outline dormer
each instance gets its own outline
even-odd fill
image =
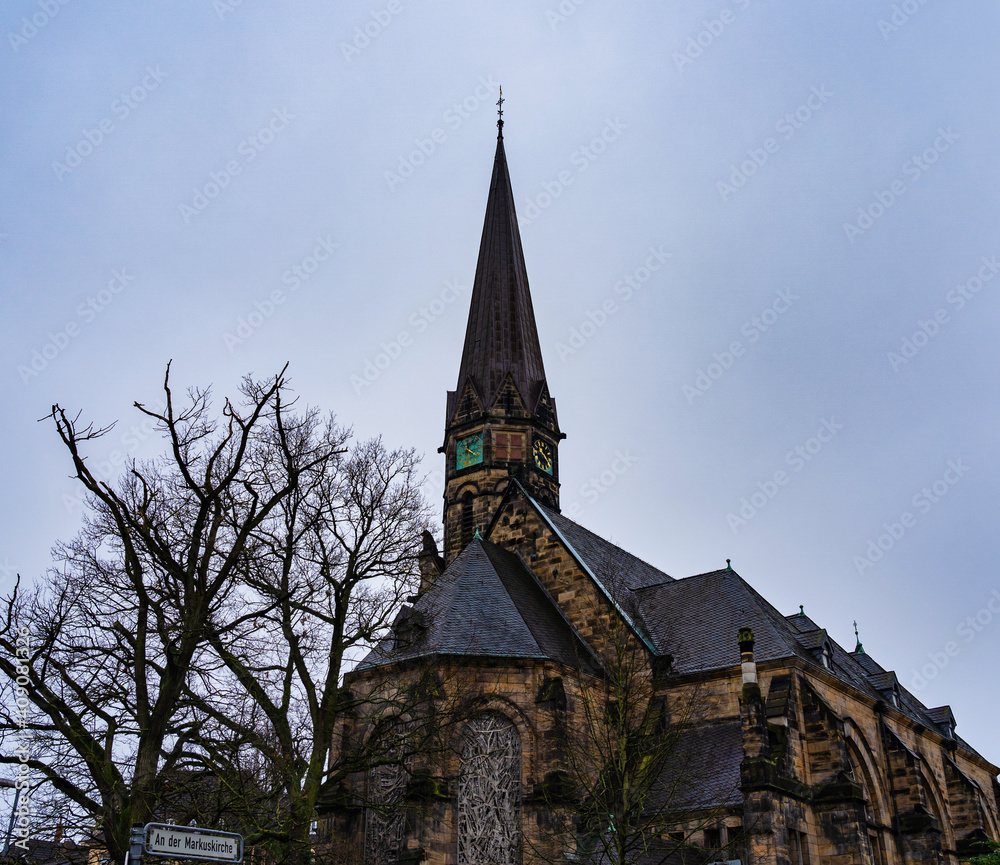
[[[946,705],[926,710],[928,715],[945,735],[947,739],[954,740],[956,737],[955,731],[956,725],[956,719],[949,705]]]

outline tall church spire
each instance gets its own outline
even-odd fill
[[[503,140],[502,98],[501,94],[497,145],[456,391],[448,392],[445,441],[440,451],[446,454],[446,481],[444,497],[445,559],[449,563],[480,528],[484,532],[511,479],[516,479],[539,501],[558,510],[558,442],[566,436],[559,430],[554,401],[548,392],[518,227]]]
[[[499,133],[462,357],[457,388],[460,394],[470,376],[482,399],[492,402],[509,372],[525,403],[534,403],[545,377],[503,142],[501,118],[498,122]]]

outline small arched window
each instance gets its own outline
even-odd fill
[[[822,648],[822,653],[821,657],[824,668],[828,669],[832,669],[832,647],[828,641],[824,641]]]
[[[461,540],[463,548],[472,540],[474,532],[474,497],[471,492],[466,492],[462,498],[461,533]]]

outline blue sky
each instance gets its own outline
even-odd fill
[[[287,2],[189,0],[167,4],[12,0],[1,12],[0,311],[7,326],[0,357],[5,492],[0,547],[3,583],[44,572],[52,543],[75,533],[81,514],[53,426],[39,421],[56,402],[99,423],[120,422],[90,456],[114,475],[125,452],[147,458],[160,450],[130,404],[155,400],[168,359],[177,385],[214,384],[217,395],[233,394],[243,374],[272,375],[286,362],[303,401],[335,411],[360,434],[425,452],[427,472],[439,472],[446,390],[455,384],[494,150],[496,85],[504,85],[506,147],[548,378],[567,437],[560,450],[563,508],[579,521],[678,577],[732,565],[785,613],[804,609],[849,649],[856,619],[866,648],[930,706],[952,704],[961,736],[998,761],[1000,579],[996,567],[997,322],[1000,305],[996,4],[989,2],[634,2]]]

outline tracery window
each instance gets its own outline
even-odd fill
[[[462,865],[515,865],[520,862],[521,750],[520,736],[512,722],[497,713],[484,713],[470,722],[461,754],[458,796],[458,862]]]
[[[401,804],[405,794],[409,775],[405,766],[399,763],[374,766],[369,773],[368,786],[368,802],[365,818],[365,865],[395,865],[403,849],[405,829],[405,814]]]

